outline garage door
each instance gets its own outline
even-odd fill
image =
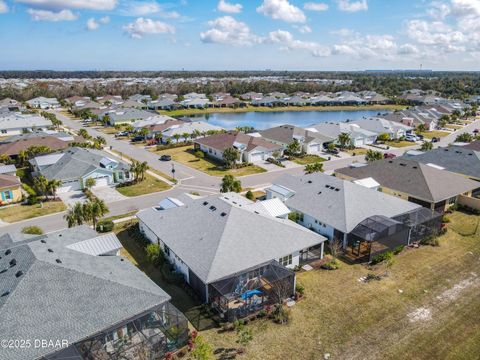
[[[354,141],[355,146],[359,146],[364,145],[363,139],[355,139],[355,143]]]
[[[250,160],[252,163],[259,162],[263,160],[262,157],[263,153],[253,153],[255,154],[251,154],[250,159]]]
[[[320,144],[314,144],[309,146],[309,153],[312,154],[319,153],[321,149],[320,146]]]
[[[94,187],[95,188],[101,187],[105,187],[109,185],[109,178],[108,176],[106,177],[98,178],[94,179],[96,180],[96,183]]]
[[[72,191],[76,191],[81,190],[81,186],[79,181],[72,181],[70,182],[61,183],[63,184],[57,189],[57,193],[64,193]]]

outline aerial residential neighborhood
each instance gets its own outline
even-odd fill
[[[399,1],[351,0],[300,1],[294,0],[116,1],[0,0],[0,31],[3,54],[0,58],[0,360],[275,360],[280,359],[359,360],[421,360],[480,359],[480,80],[478,64],[480,4],[478,0]]]

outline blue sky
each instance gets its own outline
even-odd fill
[[[331,70],[408,69],[465,70],[480,70],[480,0],[220,0],[172,0],[168,1],[92,0],[0,0],[0,69],[107,70],[259,70],[267,69],[284,70]]]

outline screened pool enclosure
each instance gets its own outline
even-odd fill
[[[166,303],[156,309],[151,311],[140,317],[126,322],[75,345],[77,351],[82,359],[109,360],[114,359],[137,360],[139,359],[144,360],[163,359],[168,352],[172,352],[186,345],[188,340],[188,323],[186,318],[171,303]]]
[[[221,280],[209,285],[209,296],[210,302],[214,310],[217,311],[222,319],[230,322],[257,312],[263,309],[267,306],[277,304],[294,295],[295,285],[295,273],[274,261],[268,263]]]

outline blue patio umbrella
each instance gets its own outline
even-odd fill
[[[246,300],[250,298],[255,295],[262,295],[262,292],[258,290],[249,290],[242,294],[241,297],[244,300]]]

